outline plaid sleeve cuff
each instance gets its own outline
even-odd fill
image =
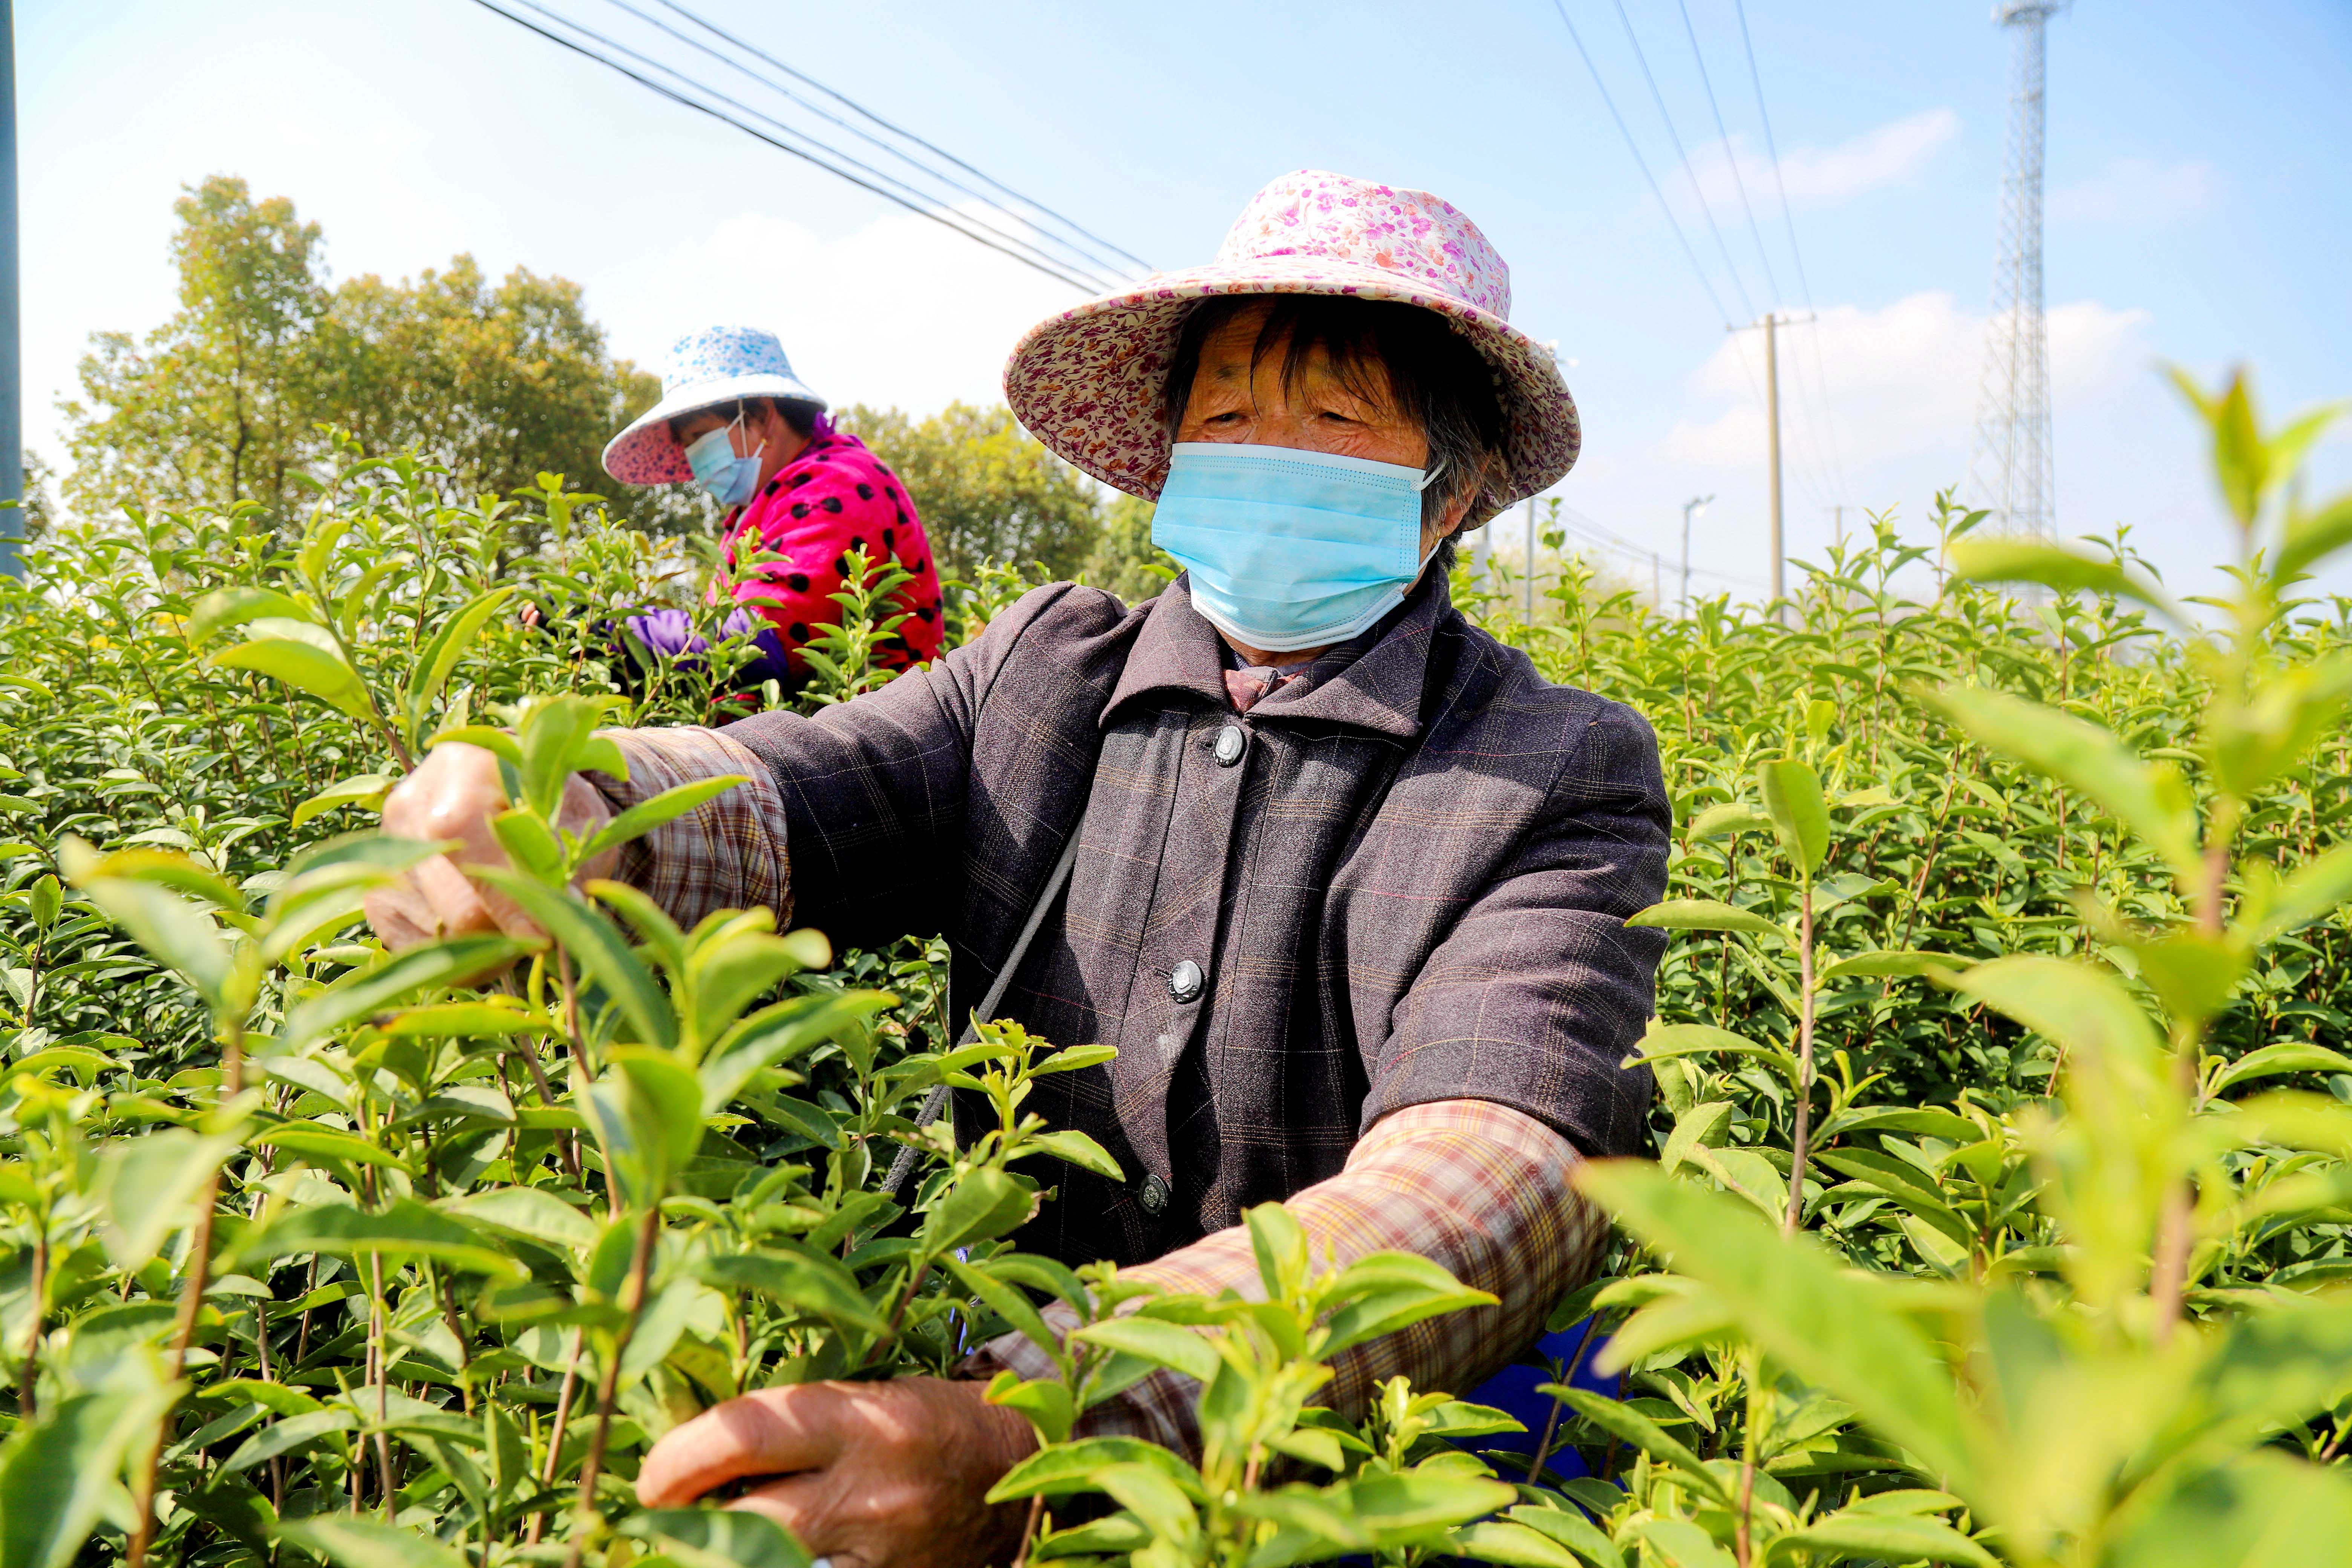
[[[716,910],[768,907],[775,911],[778,930],[789,927],[793,910],[784,805],[766,763],[746,747],[713,728],[679,727],[607,731],[629,764],[629,778],[620,781],[600,773],[585,774],[616,814],[679,784],[729,773],[745,774],[749,780],[623,847],[615,878],[643,891],[687,930]]]
[[[1351,1418],[1361,1415],[1378,1383],[1402,1373],[1418,1389],[1469,1392],[1507,1365],[1538,1337],[1552,1306],[1593,1272],[1607,1244],[1608,1222],[1570,1184],[1579,1156],[1566,1139],[1522,1111],[1481,1100],[1445,1100],[1403,1108],[1384,1118],[1358,1143],[1341,1174],[1297,1194],[1286,1205],[1316,1245],[1342,1265],[1378,1250],[1411,1250],[1444,1265],[1465,1284],[1498,1296],[1498,1304],[1444,1315],[1341,1352],[1320,1400]],[[1196,1381],[1162,1371],[1085,1414],[1074,1436],[1137,1436],[1197,1456]],[[1227,1289],[1252,1300],[1264,1295],[1246,1228],[1235,1226],[1125,1274],[1174,1292],[1213,1294]],[[1051,1359],[1017,1333],[990,1342],[982,1363],[1031,1378],[1055,1375]],[[1045,1314],[1058,1331],[1076,1324],[1066,1308]]]

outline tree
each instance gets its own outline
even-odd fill
[[[89,514],[109,513],[129,501],[154,505],[226,504],[252,498],[283,516],[292,474],[307,467],[320,447],[312,424],[322,416],[314,343],[329,297],[318,275],[319,226],[299,221],[291,202],[280,197],[256,203],[244,180],[215,175],[174,203],[181,225],[170,250],[180,279],[180,310],[142,342],[126,332],[99,332],[79,369],[85,402],[64,403],[75,472],[66,488],[69,505]]]
[[[79,368],[83,399],[64,404],[75,470],[65,489],[73,509],[100,518],[127,504],[180,508],[257,500],[282,523],[299,502],[299,476],[324,472],[328,424],[352,431],[372,454],[414,447],[448,472],[443,486],[454,500],[511,492],[547,470],[603,489],[597,458],[605,438],[659,395],[656,379],[610,355],[602,329],[585,315],[577,284],[519,268],[492,288],[471,256],[394,284],[370,273],[328,288],[318,225],[300,222],[286,197],[256,201],[243,179],[215,175],[180,198],[171,255],[180,275],[180,310],[142,340],[122,331],[97,334]],[[615,518],[669,531],[702,524],[709,510],[679,488],[610,488]]]
[[[443,271],[426,270],[413,282],[388,283],[372,274],[346,281],[335,290],[320,343],[333,421],[352,431],[372,453],[412,447],[449,473],[448,488],[461,495],[508,494],[530,485],[539,471],[559,471],[607,494],[614,515],[668,532],[701,524],[709,512],[685,487],[625,488],[604,478],[598,460],[605,440],[659,396],[659,380],[608,355],[603,331],[584,314],[578,284],[518,268],[492,288],[471,255],[459,255]]]
[[[1007,408],[958,403],[919,422],[898,409],[852,405],[838,412],[837,423],[863,438],[899,476],[912,495],[943,573],[968,575],[984,562],[1042,568],[1047,577],[1069,577],[1086,562],[1100,528],[1101,504],[1094,483],[1022,430]]]
[[[1103,588],[1131,605],[1157,595],[1181,568],[1171,557],[1152,544],[1151,529],[1155,506],[1143,499],[1121,493],[1114,496],[1105,509],[1095,543],[1077,573],[1078,580]]]

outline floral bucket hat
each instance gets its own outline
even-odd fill
[[[662,398],[611,440],[603,453],[603,467],[617,481],[637,485],[691,481],[694,473],[669,428],[671,420],[740,398],[767,397],[827,407],[826,401],[797,377],[779,339],[772,333],[748,326],[711,326],[677,341],[665,358]]]
[[[1415,305],[1439,312],[1478,351],[1492,370],[1506,424],[1504,472],[1472,515],[1479,519],[1551,486],[1572,467],[1581,441],[1577,410],[1550,351],[1509,324],[1509,269],[1471,219],[1434,195],[1307,169],[1277,178],[1251,199],[1209,266],[1154,275],[1135,286],[1083,303],[1034,326],[1014,347],[1003,375],[1007,402],[1023,425],[1055,453],[1118,489],[1155,500],[1168,474],[1171,441],[1161,399],[1181,324],[1193,301],[1213,296],[1293,293],[1339,295]]]

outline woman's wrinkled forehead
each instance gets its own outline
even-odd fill
[[[1255,300],[1238,307],[1203,335],[1196,376],[1199,383],[1223,390],[1247,391],[1255,397],[1276,392],[1290,399],[1310,391],[1337,387],[1360,401],[1386,411],[1392,407],[1391,382],[1376,346],[1357,340],[1312,331],[1300,333],[1297,312],[1278,310],[1274,300]]]

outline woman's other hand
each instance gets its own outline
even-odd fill
[[[456,841],[457,847],[429,859],[365,898],[364,912],[378,936],[394,952],[444,936],[497,931],[533,939],[545,934],[509,899],[467,875],[465,867],[506,868],[509,862],[489,825],[509,805],[496,755],[484,748],[452,742],[435,748],[421,765],[390,792],[383,812],[383,831],[389,837],[426,841]],[[596,832],[614,814],[593,786],[576,775],[570,780],[559,814],[559,826],[583,836]],[[583,868],[583,878],[608,875],[618,857],[610,850]]]
[[[831,1558],[836,1568],[966,1568],[1011,1559],[1026,1509],[1019,1504],[990,1506],[983,1500],[989,1488],[1035,1447],[1033,1430],[1023,1416],[983,1401],[982,1384],[926,1376],[872,1383],[818,1383],[763,1391],[729,1401],[670,1431],[647,1455],[636,1481],[639,1500],[649,1508],[682,1507],[732,1481],[761,1481],[727,1506],[761,1513],[783,1524],[814,1553]]]

